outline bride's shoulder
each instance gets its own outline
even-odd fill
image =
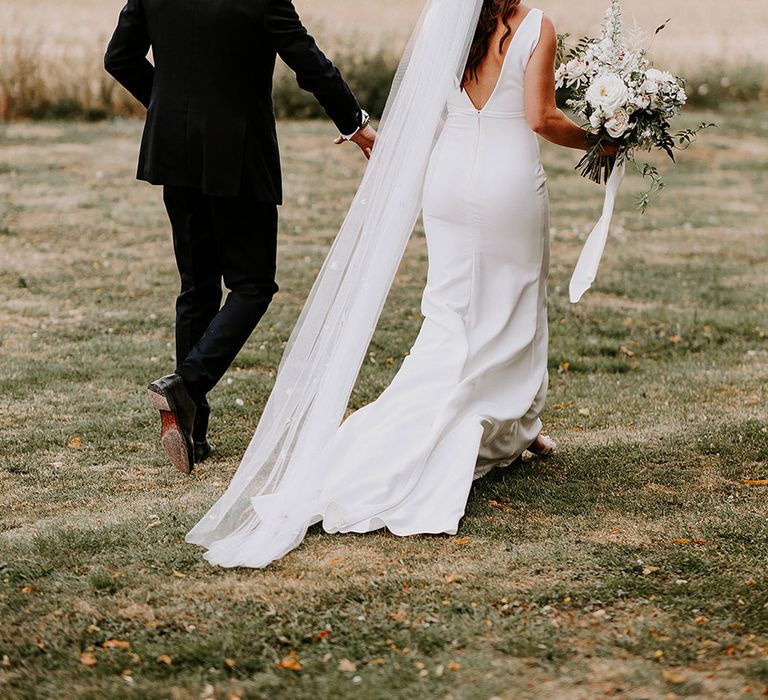
[[[523,19],[525,19],[528,14],[534,13],[540,15],[542,31],[555,32],[555,26],[553,21],[549,15],[540,8],[534,7],[520,3],[519,8],[524,11]]]
[[[541,15],[541,38],[544,39],[555,37],[556,39],[556,31],[554,22],[549,15],[541,10],[537,10]]]

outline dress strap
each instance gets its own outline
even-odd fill
[[[521,50],[527,62],[537,47],[541,36],[542,23],[544,14],[543,11],[537,8],[532,8],[529,13],[534,15],[527,24],[525,28],[526,35],[520,39],[522,39],[520,43]]]

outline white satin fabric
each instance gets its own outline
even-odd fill
[[[536,138],[524,119],[523,74],[540,36],[542,13],[530,10],[511,40],[497,87],[483,111],[476,110],[458,84],[479,12],[480,0],[430,0],[401,67],[373,158],[351,210],[318,279],[289,346],[262,420],[238,472],[224,495],[188,535],[187,540],[207,547],[206,559],[217,565],[264,567],[300,544],[311,524],[321,521],[328,532],[363,532],[386,526],[395,534],[456,533],[473,478],[514,460],[537,436],[547,385],[546,282],[549,258],[547,191]],[[408,358],[382,397],[341,423],[340,418],[422,198],[430,261],[422,307],[426,321]],[[436,146],[432,146],[440,111],[447,111],[447,118]]]
[[[539,416],[546,400],[548,345],[546,288],[549,259],[548,197],[537,139],[524,117],[523,72],[539,38],[542,13],[533,9],[524,19],[511,42],[496,90],[482,111],[475,109],[466,93],[457,87],[449,94],[447,122],[434,151],[426,179],[423,208],[430,268],[422,303],[425,322],[414,345],[397,376],[378,400],[348,417],[319,461],[325,475],[321,499],[323,526],[327,532],[365,532],[385,527],[397,535],[457,532],[473,479],[496,467],[511,464],[534,440],[542,427]]]
[[[571,303],[578,303],[582,297],[591,287],[596,277],[608,237],[615,206],[616,199],[625,177],[626,164],[623,160],[615,166],[606,184],[606,191],[602,215],[590,234],[581,253],[569,285],[569,295]]]

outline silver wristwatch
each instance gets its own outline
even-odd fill
[[[361,110],[362,123],[361,124],[356,131],[351,134],[347,135],[340,135],[345,141],[349,141],[356,134],[361,130],[365,128],[369,125],[371,121],[371,117],[365,110]]]

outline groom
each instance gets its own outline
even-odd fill
[[[275,283],[276,264],[277,206],[282,203],[280,163],[271,93],[272,79],[277,54],[295,71],[300,87],[313,93],[343,135],[337,141],[353,140],[368,157],[377,135],[339,72],[314,43],[289,0],[128,0],[106,53],[105,69],[148,108],[138,167],[138,178],[164,187],[163,196],[173,232],[174,249],[182,287],[176,303],[176,372],[149,384],[150,404],[162,414],[162,444],[175,467],[186,474],[213,452],[207,437],[210,409],[205,395],[218,383],[262,317],[279,287]],[[230,294],[222,307],[222,279]],[[151,47],[154,65],[146,59]]]

